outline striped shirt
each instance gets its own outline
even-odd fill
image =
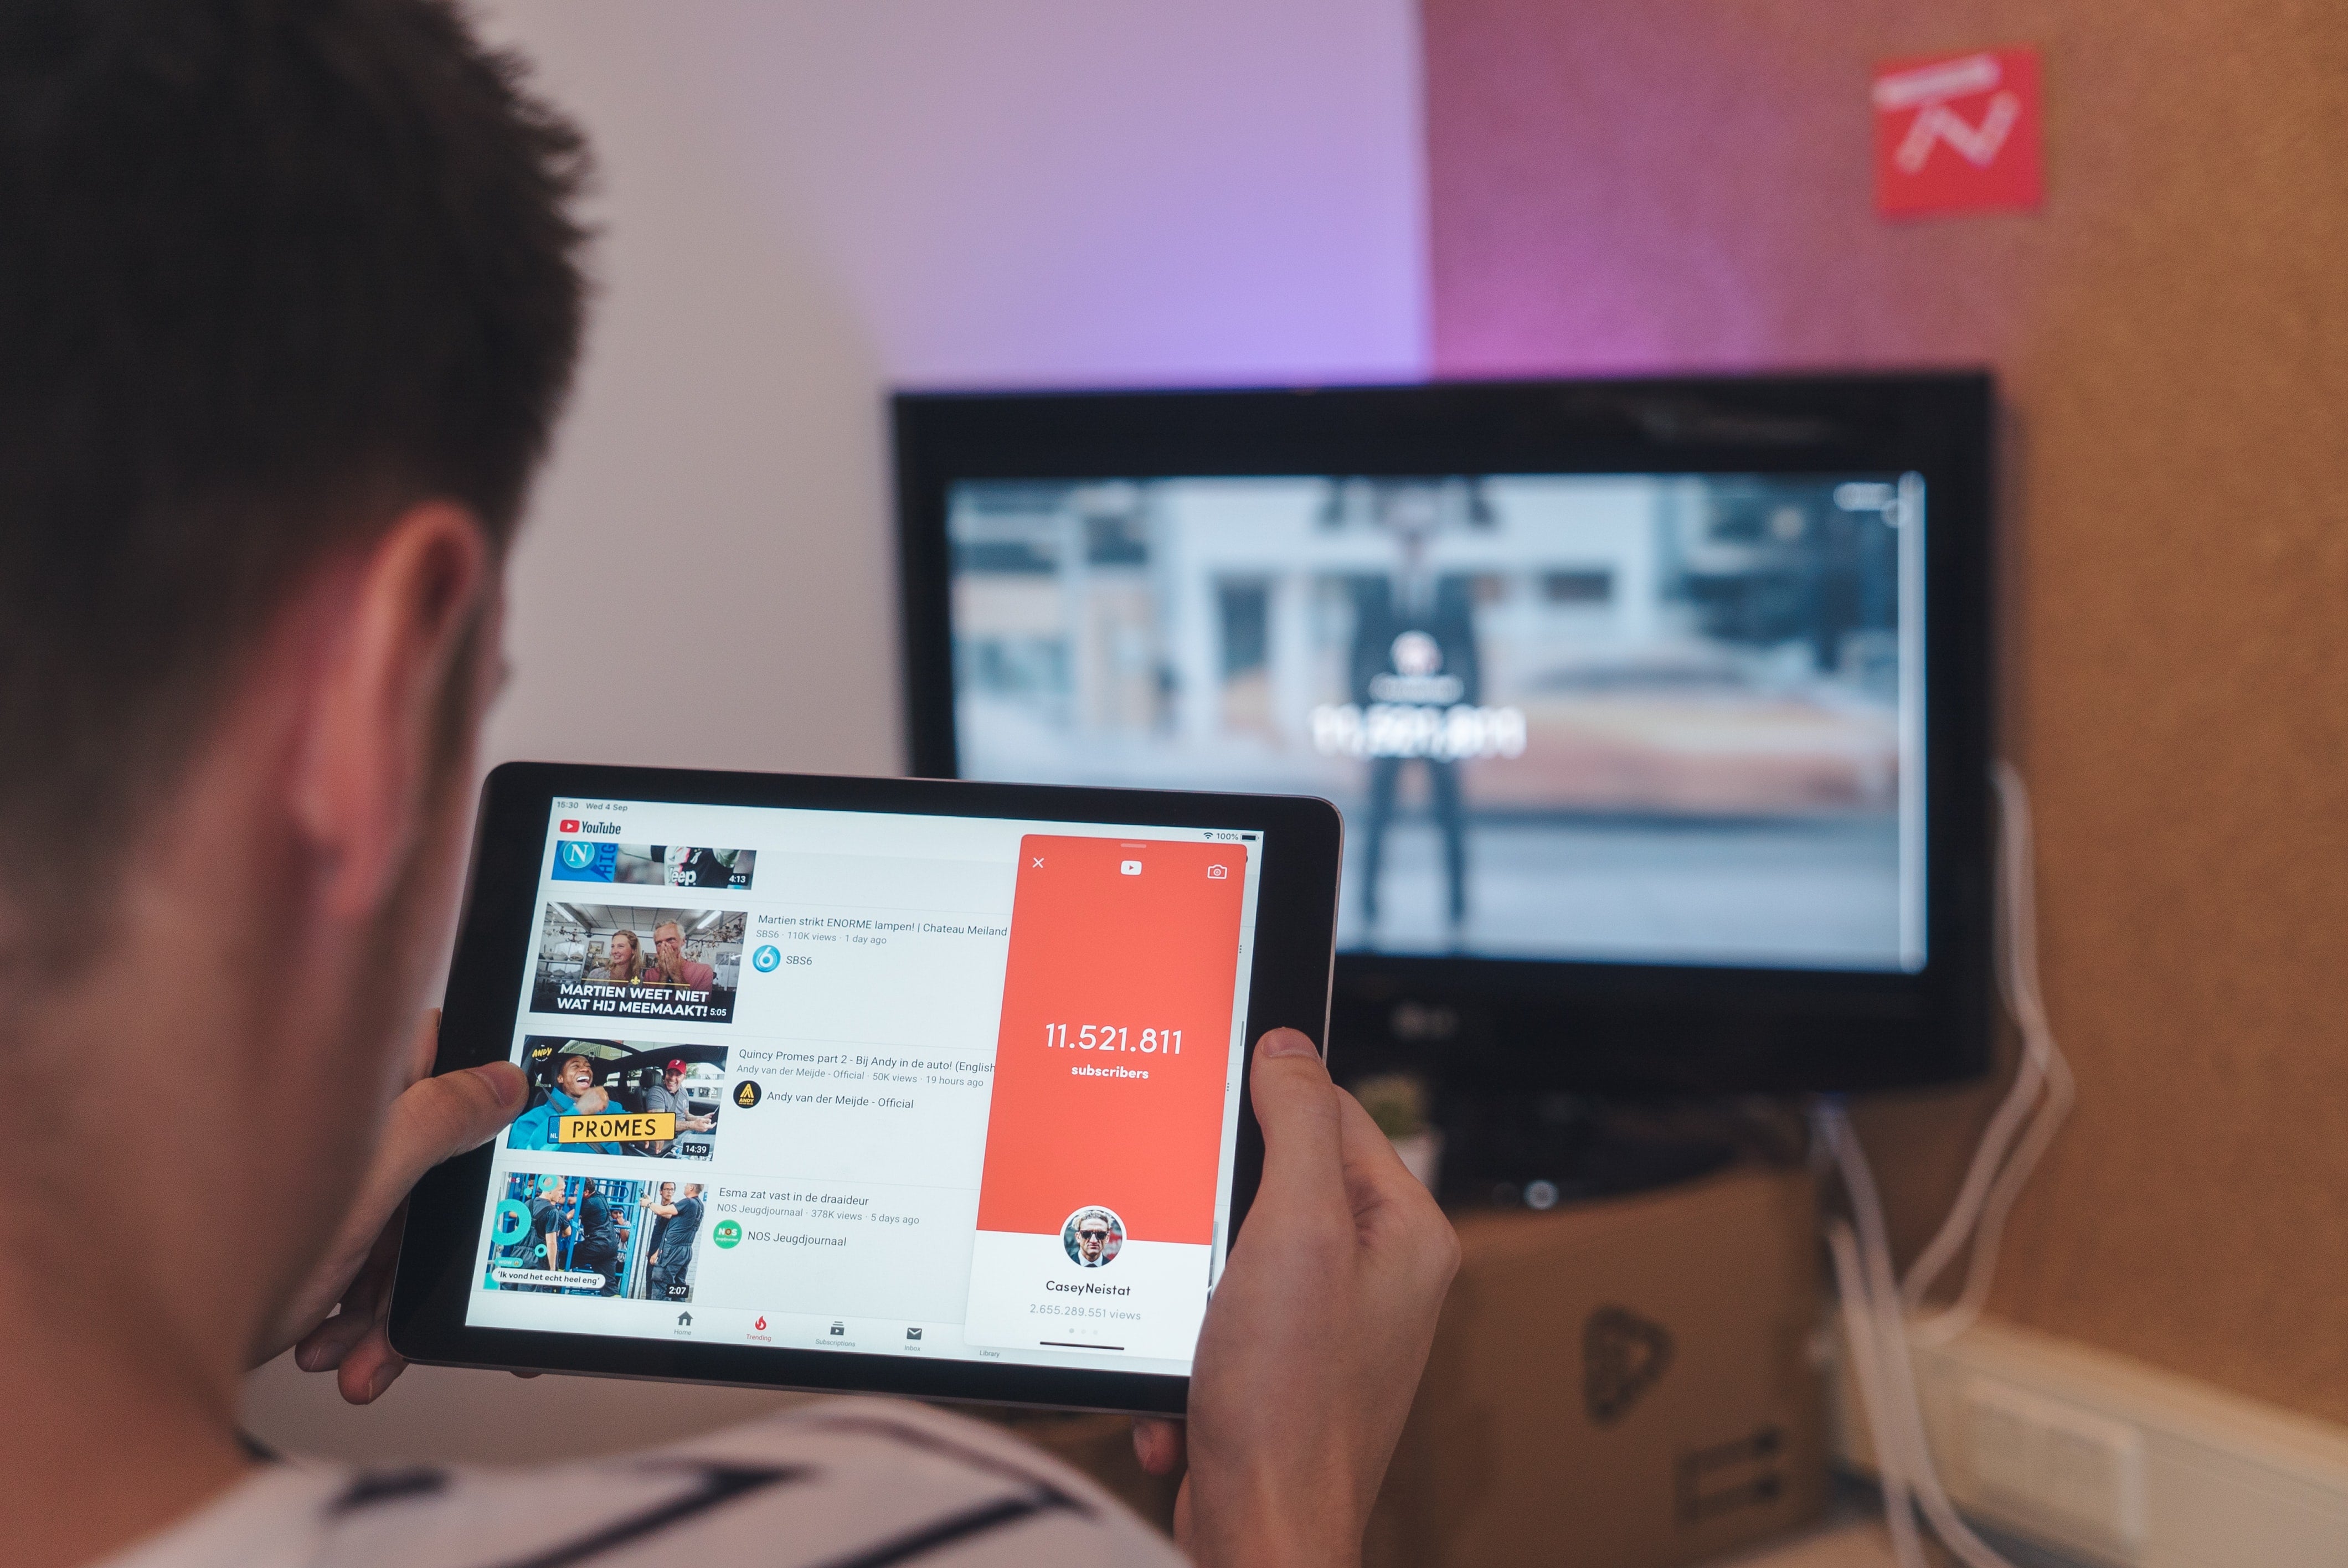
[[[1169,1566],[1184,1561],[1171,1544],[1086,1478],[999,1430],[900,1400],[828,1401],[656,1450],[537,1469],[427,1468],[378,1473],[309,1463],[271,1463],[184,1522],[108,1561],[102,1568],[642,1568],[656,1563],[707,1568],[985,1568],[1037,1563]]]

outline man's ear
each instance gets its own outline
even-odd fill
[[[494,600],[493,557],[484,530],[469,509],[437,500],[407,509],[337,587],[343,601],[341,628],[329,641],[311,695],[291,802],[297,827],[318,851],[323,871],[320,913],[357,916],[376,907],[396,886],[411,850],[427,830],[446,768],[469,758],[483,698],[469,663],[494,657],[479,638]],[[460,758],[447,755],[451,720],[461,727]]]

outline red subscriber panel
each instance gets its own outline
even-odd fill
[[[1078,1206],[1104,1204],[1122,1218],[1129,1240],[1210,1243],[1238,957],[1246,854],[1240,845],[1030,835],[1022,838],[977,1221],[979,1230],[1055,1235]],[[1179,1051],[1167,1049],[1166,1031],[1179,1031]],[[1096,1032],[1091,1050],[1080,1043],[1087,1025]]]
[[[1872,84],[1877,203],[1884,216],[1906,217],[1963,211],[2035,209],[2042,201],[2042,107],[2038,53],[2033,47],[2013,47],[1888,62],[1878,67]]]

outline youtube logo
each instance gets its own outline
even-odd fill
[[[560,823],[560,832],[566,834],[577,834],[581,828],[581,823],[579,819],[562,819]]]

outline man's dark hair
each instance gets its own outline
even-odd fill
[[[571,211],[587,167],[581,135],[522,87],[518,63],[483,49],[448,0],[9,0],[0,6],[0,903],[102,879],[129,805],[166,788],[221,707],[240,657],[301,579],[338,551],[363,547],[411,503],[441,497],[469,506],[503,548],[572,377],[582,317],[582,229]]]

